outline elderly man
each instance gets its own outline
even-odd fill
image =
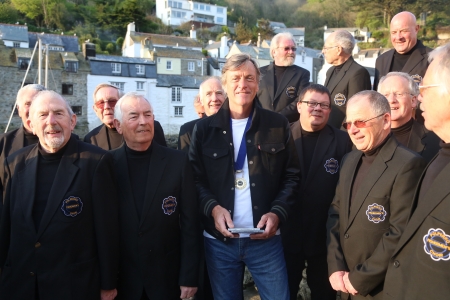
[[[412,78],[407,73],[399,72],[391,72],[381,78],[378,87],[378,92],[384,95],[388,100],[391,107],[391,130],[396,138],[401,144],[418,153],[428,162],[436,155],[439,149],[439,138],[433,132],[429,131],[420,123],[413,119],[412,114],[417,105],[417,97],[419,93],[419,88]]]
[[[336,128],[340,128],[345,119],[346,111],[346,104],[348,99],[358,92],[371,89],[371,85],[370,76],[367,70],[362,66],[355,62],[352,56],[352,52],[355,45],[355,41],[352,35],[346,30],[337,30],[329,35],[325,42],[322,52],[325,56],[325,60],[333,66],[327,71],[325,85],[331,93],[332,103],[332,109],[328,124]]]
[[[211,77],[206,80],[200,85],[199,90],[199,99],[201,104],[204,109],[205,116],[210,116],[215,114],[220,108],[225,100],[225,93],[219,78],[217,77]],[[184,151],[189,152],[189,148],[191,141],[191,137],[195,124],[201,119],[196,119],[186,123],[180,127],[178,142],[178,149]]]
[[[347,105],[347,122],[343,124],[357,149],[348,154],[344,159],[334,199],[330,208],[327,225],[328,233],[328,266],[331,284],[334,289],[344,292],[341,296],[342,300],[347,298],[346,292],[351,293],[351,299],[381,299],[385,274],[392,254],[409,218],[414,191],[425,163],[422,157],[399,144],[390,132],[391,128],[390,105],[384,96],[374,91],[363,91],[353,96]]]
[[[270,49],[270,54],[273,60],[271,64],[260,69],[261,79],[259,86],[259,90],[257,94],[259,103],[263,108],[280,113],[286,117],[291,122],[297,121],[299,117],[296,106],[298,96],[302,89],[309,85],[310,77],[310,72],[304,68],[294,65],[297,47],[293,35],[287,32],[283,32],[274,36],[271,42]]]
[[[76,117],[66,100],[53,91],[41,91],[31,104],[28,125],[39,138],[39,144],[29,146],[17,151],[8,157],[1,172],[4,198],[4,207],[0,225],[0,263],[1,269],[0,294],[3,299],[93,299],[114,299],[117,293],[115,289],[118,266],[119,229],[118,224],[118,205],[115,181],[113,177],[113,161],[110,153],[78,140],[70,134],[76,124]]]
[[[419,98],[426,128],[433,131],[443,140],[440,151],[427,167],[422,176],[414,197],[413,212],[409,219],[408,224],[390,260],[385,282],[384,299],[446,299],[450,293],[449,283],[450,273],[449,263],[450,225],[450,186],[448,182],[450,175],[450,112],[449,108],[450,102],[450,43],[431,52],[429,56],[430,64],[423,79],[423,85],[419,87],[421,91]]]
[[[222,70],[222,83],[228,96],[221,109],[213,116],[199,121],[195,126],[189,154],[193,167],[200,204],[200,209],[205,229],[204,233],[205,253],[214,299],[242,299],[242,286],[243,266],[246,265],[252,274],[261,297],[267,299],[289,299],[286,268],[278,226],[287,220],[290,207],[297,199],[299,167],[294,143],[290,133],[287,119],[279,114],[261,108],[255,103],[260,74],[255,61],[248,54],[239,54],[229,57]],[[233,228],[242,229],[233,235]]]
[[[288,220],[286,226],[282,228],[282,237],[287,268],[291,300],[296,300],[306,259],[308,263],[307,274],[307,280],[311,293],[311,300],[336,300],[336,292],[332,289],[328,279],[326,252],[326,225],[328,209],[333,199],[339,175],[340,164],[344,155],[351,151],[352,145],[348,134],[327,124],[331,109],[331,98],[329,92],[324,86],[317,84],[311,84],[300,93],[299,100],[297,105],[300,116],[299,121],[291,124],[291,130],[300,163],[302,176],[299,188],[299,199],[292,208],[292,215]]]
[[[18,113],[22,121],[22,126],[17,129],[11,131],[0,135],[0,163],[2,163],[8,155],[26,146],[38,143],[38,137],[32,133],[32,131],[27,122],[29,115],[29,108],[36,94],[46,89],[44,86],[36,84],[31,84],[23,87],[18,91],[16,102]]]
[[[204,116],[205,112],[205,110],[200,100],[200,97],[198,93],[195,97],[193,105],[194,105],[194,108],[199,118],[202,118]]]
[[[84,142],[95,145],[105,150],[111,150],[120,147],[123,143],[122,135],[119,134],[114,126],[114,107],[123,93],[119,88],[113,85],[105,83],[102,83],[97,86],[93,94],[94,103],[93,108],[97,116],[103,124],[95,128],[84,137]],[[155,141],[164,146],[167,146],[165,139],[163,130],[159,122],[155,121]]]
[[[132,92],[124,95],[119,101],[115,109],[114,126],[124,138],[125,144],[112,151],[116,173],[121,184],[118,186],[121,236],[120,245],[120,260],[118,293],[119,299],[133,300],[154,299],[162,299],[173,300],[193,297],[197,289],[199,244],[198,207],[191,166],[185,153],[170,149],[153,142],[154,132],[154,118],[153,109],[149,101],[141,95]]]

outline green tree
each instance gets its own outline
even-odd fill
[[[241,16],[239,19],[237,24],[235,28],[236,36],[236,40],[239,42],[248,42],[253,36],[252,32],[246,25],[244,21],[244,18]]]
[[[15,23],[17,20],[18,22],[19,16],[18,11],[9,3],[5,2],[6,3],[0,3],[0,23]]]

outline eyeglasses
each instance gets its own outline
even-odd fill
[[[94,105],[99,109],[104,109],[106,103],[108,103],[111,108],[114,108],[118,100],[112,99],[110,100],[103,100],[95,102]]]
[[[344,129],[349,130],[351,126],[352,122],[357,128],[364,128],[368,125],[365,124],[369,121],[377,118],[384,115],[386,113],[384,113],[377,116],[363,121],[359,121],[347,122],[343,123],[342,125]]]
[[[313,108],[317,107],[317,105],[321,105],[319,106],[323,109],[329,109],[330,107],[330,105],[328,104],[316,102],[308,101],[299,101],[302,103],[306,103],[308,107]]]
[[[432,84],[430,85],[419,85],[419,91],[421,95],[423,91],[428,88],[441,86],[443,84]]]
[[[391,94],[394,95],[395,98],[401,98],[408,95],[412,95],[414,94],[406,93],[393,92],[391,93],[387,93],[382,95],[385,96],[387,99]]]
[[[325,45],[322,49],[322,50],[327,51],[329,49],[334,48],[339,46],[337,46],[325,47]]]
[[[283,50],[287,52],[290,50],[292,50],[294,53],[297,49],[297,47],[276,47],[279,48],[285,49]]]

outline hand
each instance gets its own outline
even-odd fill
[[[359,293],[354,288],[351,283],[349,279],[349,274],[347,271],[343,277],[343,281],[345,285],[345,287],[348,291],[350,294],[355,295]]]
[[[219,205],[218,205],[213,208],[213,209],[211,214],[214,219],[215,223],[215,228],[223,235],[232,238],[237,236],[239,235],[234,235],[230,232],[227,230],[227,226],[230,228],[234,228],[234,224],[231,218],[231,217],[230,213],[226,209]]]
[[[330,283],[333,289],[337,291],[342,291],[346,293],[348,293],[348,291],[345,286],[343,279],[343,275],[344,276],[346,272],[342,271],[336,271],[338,272],[334,272],[329,278]]]
[[[250,236],[251,239],[266,239],[271,237],[275,235],[278,228],[279,220],[278,216],[275,214],[271,212],[268,213],[263,215],[260,220],[256,227],[259,228],[266,226],[264,233],[252,234]]]
[[[181,299],[189,299],[193,297],[197,291],[197,287],[192,287],[180,286],[181,293],[180,298]]]
[[[117,289],[112,289],[114,290],[101,290],[101,300],[114,300],[117,295]]]

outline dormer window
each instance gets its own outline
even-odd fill
[[[136,74],[139,75],[145,75],[145,66],[143,65],[136,65]]]
[[[120,74],[121,72],[121,64],[119,63],[111,63],[112,71],[113,74]]]
[[[70,61],[65,63],[65,71],[69,72],[73,72],[76,73],[78,69],[78,62],[74,62]]]
[[[18,61],[18,66],[20,70],[25,70],[27,69],[30,62],[30,59],[28,58],[19,58]]]

